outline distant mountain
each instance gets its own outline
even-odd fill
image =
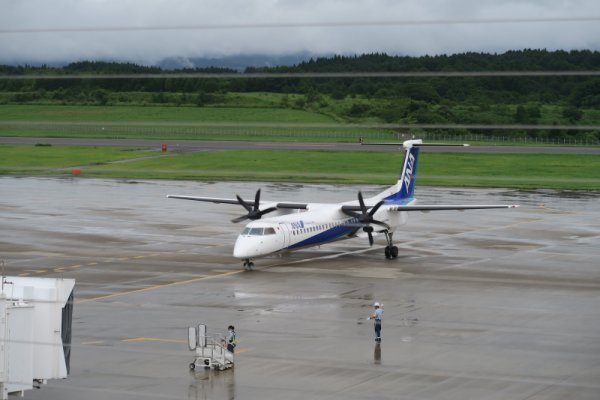
[[[92,61],[101,62],[132,63],[139,65],[153,67],[159,67],[166,70],[173,70],[187,68],[207,68],[211,67],[226,68],[243,71],[248,67],[253,67],[257,68],[283,66],[291,66],[299,64],[312,58],[325,57],[331,56],[334,54],[317,54],[305,52],[283,55],[265,55],[261,54],[247,55],[241,55],[217,57],[173,57],[165,58],[155,63],[146,63],[142,61],[125,60],[117,59],[96,59]],[[48,62],[29,60],[0,62],[0,64],[40,67],[43,66],[59,68],[82,60],[57,60]]]
[[[163,69],[170,70],[186,68],[204,68],[211,67],[228,68],[242,71],[249,67],[264,67],[287,66],[292,66],[317,57],[324,57],[324,55],[317,55],[310,53],[297,53],[286,55],[246,55],[226,56],[218,58],[198,58],[176,57],[166,58],[162,60],[155,65]]]

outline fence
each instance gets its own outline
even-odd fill
[[[416,137],[435,142],[455,142],[530,145],[566,145],[581,146],[600,145],[600,141],[583,132],[572,133],[568,136],[558,137],[530,137],[525,135],[522,130],[516,128],[513,134],[499,135],[471,134],[458,134],[431,132],[419,127],[412,129],[401,129],[408,132],[401,133],[390,125],[383,125],[379,128],[375,125],[342,125],[281,124],[197,123],[124,123],[100,122],[80,123],[56,122],[0,121],[0,136],[78,137],[124,139],[140,139],[255,140],[289,141],[294,140],[311,141],[331,141],[348,142],[357,141],[361,138],[366,141],[401,141]]]

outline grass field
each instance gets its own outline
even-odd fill
[[[253,140],[276,141],[301,141],[305,140],[318,141],[355,141],[359,136],[382,140],[390,140],[392,133],[379,129],[368,129],[343,126],[333,117],[320,113],[293,109],[250,107],[184,107],[162,106],[74,106],[48,105],[1,105],[0,110],[0,136],[71,137],[108,138],[186,139],[197,140]]]
[[[83,177],[135,179],[173,179],[302,182],[350,184],[391,184],[397,180],[402,159],[400,154],[395,155],[386,152],[286,151],[229,151],[163,155],[158,152],[107,148],[6,146],[0,146],[0,173],[14,175],[69,175],[71,167],[82,166]],[[423,153],[420,159],[418,182],[423,185],[470,187],[552,188],[557,189],[600,189],[600,157],[591,155],[496,154]]]
[[[101,138],[116,139],[146,139],[167,140],[171,139],[204,140],[300,141],[323,142],[356,142],[360,136],[367,141],[385,142],[397,139],[398,131],[381,126],[382,122],[369,118],[357,119],[347,118],[346,112],[355,102],[369,104],[366,99],[348,98],[334,102],[328,100],[325,107],[306,110],[280,107],[279,103],[284,95],[259,93],[237,94],[228,94],[226,103],[206,107],[163,105],[118,105],[106,106],[94,105],[6,104],[0,105],[0,136]],[[476,106],[465,106],[455,105],[454,112],[466,122],[475,122],[511,124],[514,111],[510,106],[499,106],[486,117]],[[510,145],[538,145],[538,139],[523,140],[523,132],[503,131],[496,138],[474,137],[464,130],[470,142]],[[445,131],[428,131],[417,128],[401,132],[422,137],[433,137],[446,142],[454,140]],[[544,124],[565,123],[558,118],[561,108],[554,106],[543,106]],[[589,145],[597,141],[590,132],[582,132],[561,145],[570,144]],[[600,111],[587,110],[586,115],[600,120]],[[383,106],[380,100],[372,100],[371,107]],[[440,107],[433,107],[432,111],[443,113]],[[380,127],[368,127],[369,123]],[[474,115],[479,115],[476,120],[472,119]]]
[[[70,168],[81,166],[92,166],[104,163],[125,160],[129,160],[156,155],[156,152],[123,148],[68,147],[62,146],[34,146],[0,145],[0,174],[7,175],[36,175],[68,173]]]
[[[180,107],[158,106],[80,106],[58,105],[1,105],[0,110],[0,120],[74,122],[215,122],[265,122],[280,121],[310,123],[332,123],[337,122],[332,118],[322,114],[300,110],[275,108],[223,107]]]

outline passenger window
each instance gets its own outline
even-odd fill
[[[250,233],[248,233],[252,236],[259,236],[263,235],[263,228],[251,228]]]

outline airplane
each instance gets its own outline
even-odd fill
[[[408,213],[417,211],[424,212],[450,210],[460,210],[514,208],[519,205],[419,205],[414,197],[415,186],[420,149],[427,146],[469,146],[461,144],[457,145],[425,144],[420,138],[402,142],[405,153],[403,165],[399,179],[395,184],[375,196],[365,199],[359,190],[357,200],[338,203],[308,203],[261,201],[261,189],[257,190],[254,201],[247,201],[238,195],[234,198],[221,198],[178,195],[167,195],[167,198],[181,199],[222,204],[240,204],[248,213],[232,220],[235,224],[245,220],[250,220],[236,240],[233,251],[233,257],[243,260],[244,269],[251,270],[254,266],[253,259],[279,253],[296,250],[357,237],[368,238],[369,245],[373,246],[374,236],[384,235],[387,242],[384,253],[387,259],[395,259],[398,255],[398,247],[393,244],[393,235],[396,229],[407,222]],[[392,145],[400,146],[399,142]]]

